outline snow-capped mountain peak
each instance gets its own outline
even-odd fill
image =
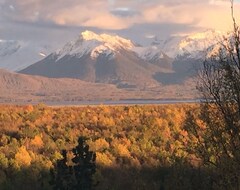
[[[116,35],[102,34],[99,35],[91,31],[83,31],[77,39],[66,44],[62,49],[55,53],[58,55],[58,61],[62,58],[67,55],[81,57],[84,55],[90,54],[92,59],[95,59],[101,54],[111,55],[112,58],[116,53],[122,49],[126,49],[128,50],[132,49],[135,45],[130,41],[132,40],[125,39]]]
[[[207,31],[192,34],[188,36],[189,39],[196,40],[203,40],[215,38],[223,35],[225,34],[220,31],[214,30],[205,30]]]
[[[87,30],[83,32],[79,35],[85,40],[91,40],[96,39],[94,40],[99,40],[99,35],[98,35],[95,33],[91,31]]]
[[[221,41],[224,34],[218,31],[212,30],[208,30],[206,31],[192,34],[184,36],[173,36],[167,40],[160,44],[161,49],[168,55],[173,58],[185,56],[193,58],[201,58],[209,47],[213,46]]]
[[[91,31],[87,31],[89,30],[82,32],[80,36],[83,37],[81,38],[88,41],[93,40],[94,40],[105,43],[106,44],[110,45],[111,48],[122,48],[122,47],[130,49],[135,45],[131,42],[132,41],[121,37],[117,35],[112,35],[106,34],[104,33],[99,35]]]

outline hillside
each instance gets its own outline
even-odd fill
[[[42,77],[36,76],[30,76],[21,74],[11,73],[0,69],[0,97],[1,101],[28,101],[63,101],[80,100],[85,99],[83,100],[100,99],[106,99],[117,96],[123,92],[112,85],[98,84],[90,83],[78,80],[70,79],[50,79]],[[98,90],[104,93],[93,93]]]
[[[9,103],[44,102],[74,102],[90,100],[109,100],[132,99],[178,99],[193,98],[197,96],[194,90],[194,82],[190,80],[185,82],[181,85],[159,85],[154,87],[144,88],[124,88],[118,87],[114,85],[109,84],[93,83],[82,81],[77,79],[61,78],[49,78],[37,76],[33,76],[16,73],[9,72],[4,70],[0,70],[0,103]]]

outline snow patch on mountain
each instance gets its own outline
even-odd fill
[[[132,50],[137,53],[138,57],[139,57],[147,61],[151,61],[154,60],[156,61],[164,58],[164,54],[160,49],[159,47],[155,46],[150,46],[148,47],[134,47]]]
[[[59,60],[67,55],[79,57],[79,58],[83,56],[84,54],[88,54],[91,53],[92,50],[98,46],[101,45],[101,42],[93,40],[89,41],[84,41],[82,40],[84,39],[80,38],[75,41],[72,41],[68,43],[60,50],[56,53],[58,55],[58,59],[56,60]]]
[[[110,58],[108,59],[113,59],[115,55],[114,52],[107,47],[103,45],[100,45],[98,46],[92,50],[91,54],[91,58],[95,59],[101,55],[105,55],[103,56]]]

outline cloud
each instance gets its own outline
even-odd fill
[[[105,11],[109,9],[108,8],[107,5],[99,1],[98,3],[81,5],[77,5],[73,7],[70,9],[63,9],[59,10],[52,14],[49,14],[47,18],[48,19],[52,20],[56,23],[62,25],[73,25],[91,27],[96,27],[104,29],[119,29],[128,27],[129,23],[126,19],[120,17],[113,14],[109,11]]]
[[[230,4],[228,0],[158,0],[87,0],[60,0],[56,1],[42,0],[0,0],[0,17],[4,17],[6,20],[30,22],[32,23],[45,22],[52,22],[60,25],[75,26],[96,27],[102,29],[111,29],[116,30],[128,28],[136,24],[142,24],[153,23],[157,24],[166,23],[173,23],[178,24],[193,25],[197,27],[210,28],[216,28],[220,30],[227,28],[226,25],[230,25],[231,21],[230,14]],[[237,11],[240,3],[235,2],[236,9]],[[240,13],[236,13],[236,18],[240,17]]]
[[[192,1],[174,1],[177,3],[173,5],[170,0],[169,3],[163,4],[157,5],[159,6],[153,5],[148,7],[143,10],[143,16],[142,20],[147,23],[171,23],[191,25],[201,28],[211,28],[221,30],[230,30],[230,26],[232,25],[232,22],[230,10],[230,5],[229,1],[222,0],[198,1]],[[235,17],[240,19],[240,13],[235,11]],[[239,10],[240,4],[235,3],[235,10]]]
[[[129,16],[135,14],[132,10],[126,11],[121,10],[116,8],[105,0],[97,0],[99,1],[91,0],[86,1],[80,0],[58,0],[58,3],[53,1],[41,0],[10,0],[6,2],[3,2],[2,9],[0,13],[0,17],[3,16],[7,19],[14,21],[23,21],[35,23],[40,21],[53,22],[60,25],[70,25],[92,27],[97,27],[106,29],[108,28],[115,29],[124,28],[128,27],[130,23],[127,19],[122,17]],[[9,11],[9,6],[14,7],[15,9],[14,13]]]

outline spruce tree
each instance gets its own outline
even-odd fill
[[[94,152],[90,151],[89,150],[89,145],[86,144],[86,140],[84,137],[80,137],[78,140],[78,145],[72,150],[75,156],[72,160],[75,165],[73,167],[74,172],[76,180],[76,188],[74,189],[81,190],[88,190],[92,189],[93,180],[92,179],[93,174],[96,172],[96,165],[95,163],[96,159],[96,155]]]
[[[72,150],[74,156],[72,159],[73,165],[68,165],[67,152],[66,150],[63,150],[62,153],[63,158],[60,160],[58,160],[54,168],[55,169],[51,169],[51,179],[50,183],[53,187],[54,190],[91,190],[93,186],[93,181],[92,177],[96,171],[96,165],[95,163],[96,159],[96,155],[93,151],[89,151],[89,145],[86,144],[86,138],[81,136],[78,140],[78,145],[74,148]]]

